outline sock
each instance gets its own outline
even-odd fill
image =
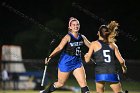
[[[56,87],[55,89],[54,84],[52,84],[42,93],[50,93],[56,90]]]
[[[128,91],[126,90],[123,92],[117,92],[120,93],[128,93]]]
[[[81,88],[81,93],[90,93],[88,86],[86,86],[84,87]]]
[[[127,89],[126,91],[125,89],[125,93],[128,93]]]

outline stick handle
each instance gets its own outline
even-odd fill
[[[94,59],[93,58],[89,59],[96,65],[96,63]]]
[[[45,70],[44,68],[43,76],[41,84],[41,86],[44,86],[45,74],[46,76],[47,65],[45,65]]]
[[[43,74],[42,83],[41,81],[41,86],[44,86],[44,82],[46,73],[47,67],[48,64],[45,64],[45,68]],[[55,40],[56,39],[53,39],[50,44],[49,47],[48,53],[48,57],[46,58],[49,58],[49,55],[51,51],[51,46],[54,44]]]

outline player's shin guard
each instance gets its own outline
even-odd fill
[[[90,93],[88,86],[86,86],[84,87],[81,88],[81,93]]]
[[[53,85],[55,84],[51,84],[45,91],[42,92],[45,93],[50,93],[56,90],[55,86]]]

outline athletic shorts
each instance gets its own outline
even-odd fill
[[[61,72],[69,72],[77,68],[80,68],[83,64],[82,65],[82,61],[81,57],[77,56],[72,56],[65,53],[63,53],[60,58],[60,60],[58,64],[58,68],[59,68]]]
[[[119,82],[120,80],[119,75],[117,74],[95,74],[95,81],[98,82],[102,81],[107,82]]]

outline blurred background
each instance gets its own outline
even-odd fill
[[[39,89],[39,86],[44,68],[44,60],[48,53],[56,47],[59,43],[61,39],[68,31],[68,22],[70,17],[76,17],[80,22],[80,33],[86,36],[89,41],[93,41],[98,39],[97,34],[98,29],[100,25],[108,23],[112,20],[116,20],[120,24],[119,29],[119,35],[116,43],[118,46],[123,57],[126,61],[126,65],[128,66],[128,73],[125,79],[122,75],[122,79],[125,83],[129,81],[128,85],[133,84],[139,88],[134,87],[129,89],[139,91],[140,91],[140,75],[138,74],[140,63],[140,54],[139,56],[140,51],[139,46],[140,48],[140,43],[139,39],[140,35],[139,31],[140,13],[139,14],[140,7],[138,1],[128,0],[58,0],[1,0],[0,3],[0,53],[1,57],[0,68],[1,73],[5,73],[3,78],[3,74],[1,74],[1,86],[0,84],[1,89],[6,89],[4,88],[11,89]],[[57,62],[59,58],[58,54],[51,62],[47,72],[48,74],[45,84],[55,81],[57,77]],[[91,64],[85,64],[85,68],[87,73],[87,77],[88,81],[93,81],[91,88],[94,86],[94,64],[90,63]],[[88,49],[84,46],[84,53],[86,53]],[[11,86],[8,86],[5,84],[10,82]],[[72,80],[73,78],[71,75],[70,77]],[[25,88],[26,85],[30,85]]]

